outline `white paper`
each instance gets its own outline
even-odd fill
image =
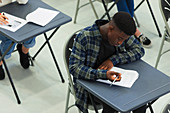
[[[27,23],[27,21],[23,19],[17,17],[4,12],[0,13],[3,14],[7,17],[8,17],[8,21],[7,19],[8,23],[9,24],[5,24],[1,25],[0,23],[0,27],[8,30],[14,32],[21,28],[23,26]]]
[[[57,11],[55,11],[47,9],[41,8],[37,8],[36,10],[31,13],[30,13],[26,16],[26,20],[29,22],[32,22],[37,24],[41,26],[44,26],[50,22],[55,16],[59,14],[59,12]]]
[[[8,18],[7,22],[8,20],[9,24],[5,25],[6,24],[0,25],[0,28],[3,28],[8,30],[14,32],[21,28],[23,26],[28,22],[31,22],[41,26],[44,26],[50,22],[55,16],[59,14],[59,12],[57,11],[55,11],[47,9],[41,8],[37,8],[36,10],[30,13],[26,16],[26,20],[15,16],[4,12],[3,11],[4,15]]]
[[[122,77],[120,81],[118,82],[113,83],[113,85],[116,85],[124,87],[131,88],[135,81],[138,79],[139,75],[137,71],[131,70],[126,70],[121,68],[115,67],[114,67],[109,71],[113,71],[121,73],[121,77]],[[108,80],[105,80],[99,79],[96,81],[103,82],[108,84],[112,84],[112,82]]]

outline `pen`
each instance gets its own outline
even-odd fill
[[[114,84],[112,83],[115,83],[117,78],[119,77],[117,76],[111,84],[110,87]]]

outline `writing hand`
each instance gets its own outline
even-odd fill
[[[115,83],[116,82],[121,80],[121,73],[116,72],[112,71],[107,71],[106,75],[107,77],[110,81],[114,81],[116,79]]]
[[[0,14],[0,23],[1,25],[9,23],[8,22],[8,21],[5,20],[9,19],[4,15],[1,13]]]
[[[113,67],[113,65],[112,61],[109,59],[105,61],[98,67],[98,69],[109,70]]]

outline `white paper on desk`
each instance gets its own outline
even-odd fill
[[[37,8],[36,10],[30,13],[26,16],[26,20],[29,22],[32,22],[41,26],[44,26],[50,22],[55,16],[59,14],[59,12],[57,11],[55,11],[47,9],[41,8]]]
[[[138,78],[139,75],[137,71],[131,70],[126,70],[121,68],[115,67],[114,67],[109,71],[113,71],[121,73],[121,77],[122,77],[120,81],[118,82],[113,83],[113,85],[116,85],[124,87],[131,88],[134,83]],[[98,79],[97,81],[109,84],[112,84],[112,82],[108,80],[106,80]]]
[[[44,26],[50,22],[55,16],[59,14],[59,12],[57,11],[55,11],[47,9],[41,8],[37,8],[36,10],[30,13],[26,16],[26,20],[23,19],[7,13],[3,12],[6,17],[8,17],[8,20],[6,20],[10,23],[9,24],[5,25],[6,24],[0,25],[0,27],[8,30],[14,32],[21,28],[23,26],[28,22],[32,22],[41,26]]]
[[[0,23],[0,27],[8,30],[14,32],[21,28],[23,26],[27,23],[27,21],[23,19],[10,14],[3,12],[1,13],[4,14],[7,18],[8,16],[8,21],[7,19],[8,23],[8,24],[4,25],[6,24],[1,25]]]

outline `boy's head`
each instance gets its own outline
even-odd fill
[[[123,12],[119,12],[117,13],[112,17],[112,21],[114,21],[114,22],[118,28],[126,34],[130,36],[135,34],[136,30],[136,26],[134,21],[132,17],[131,17],[129,13]]]
[[[108,31],[107,35],[107,39],[110,44],[114,46],[121,45],[123,42],[124,41],[130,37],[130,36],[135,34],[136,30],[136,26],[134,21],[132,17],[130,16],[131,15],[125,12],[119,12],[117,13],[113,16],[111,21],[109,23]]]

